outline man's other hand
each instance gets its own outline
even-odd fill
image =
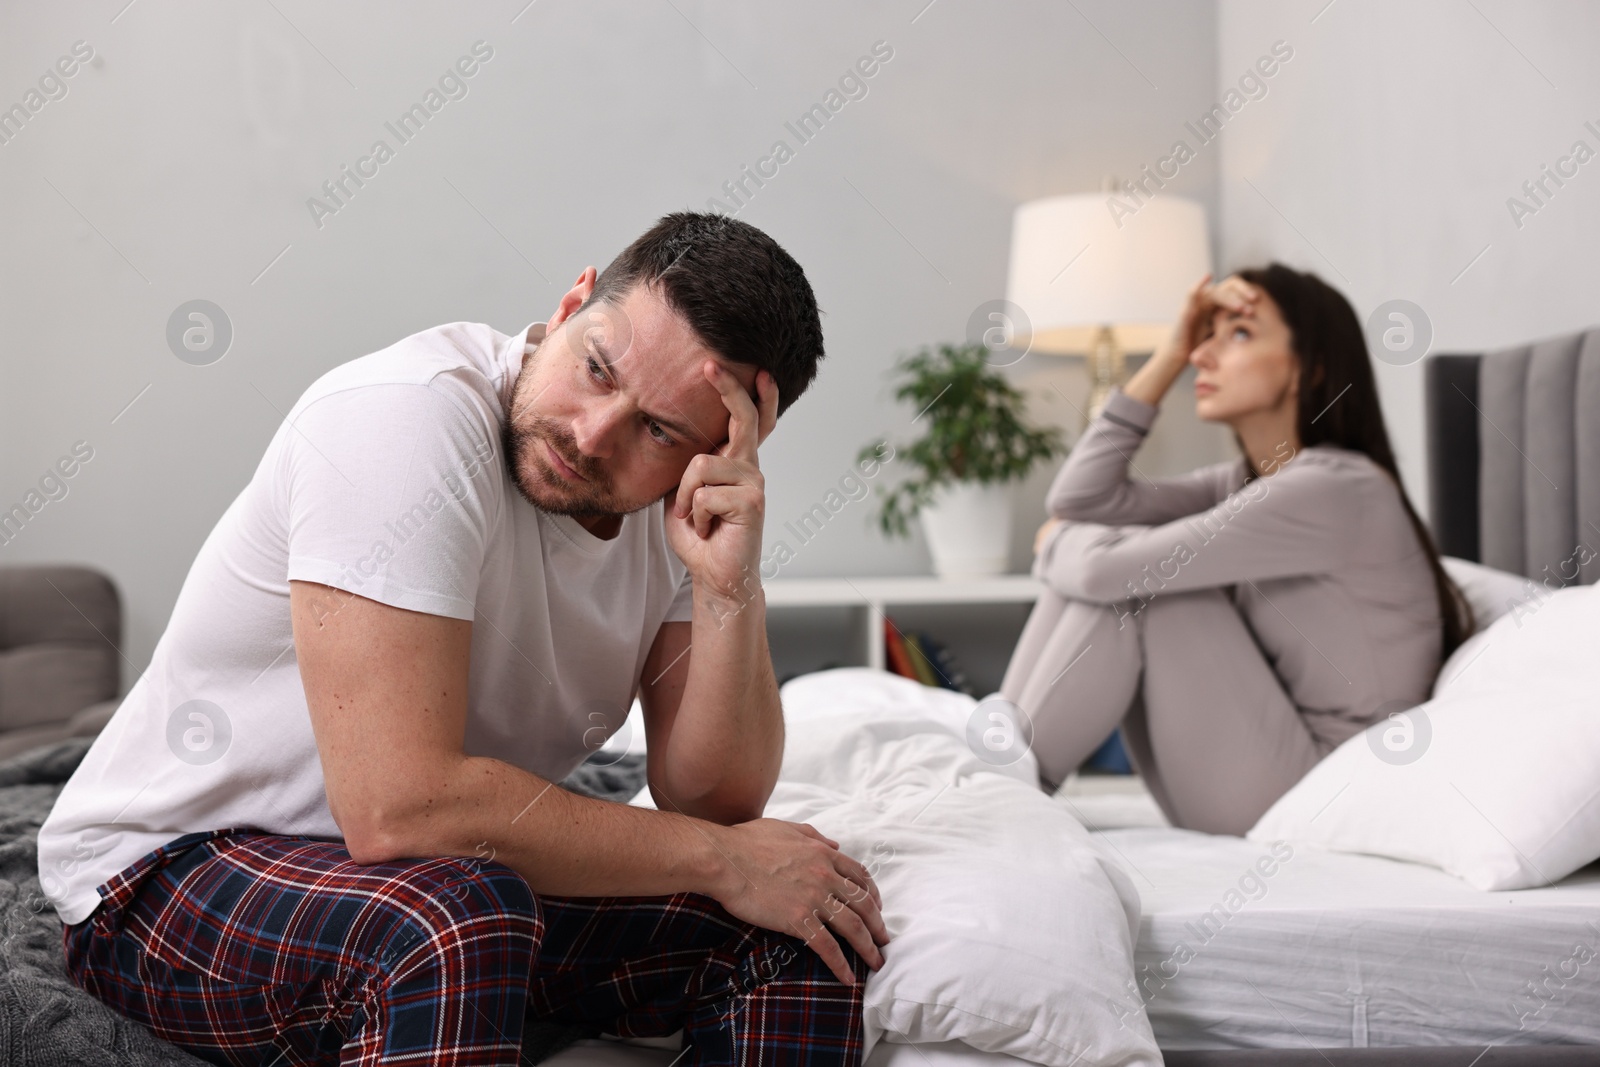
[[[887,944],[890,938],[881,914],[881,894],[865,866],[839,850],[838,844],[809,825],[765,818],[717,829],[718,844],[731,868],[714,896],[730,914],[748,923],[803,938],[843,984],[852,985],[856,980],[834,935],[843,936],[874,971],[882,967],[883,955],[877,946]]]

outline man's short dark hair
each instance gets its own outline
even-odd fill
[[[768,370],[778,387],[780,416],[811,385],[824,352],[819,312],[812,289],[800,265],[768,235],[750,224],[725,215],[690,212],[669,213],[627,247],[598,275],[595,287],[583,308],[604,299],[614,305],[640,282],[654,286],[707,346],[727,360]]]

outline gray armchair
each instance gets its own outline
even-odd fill
[[[0,760],[34,747],[75,736],[95,736],[118,707],[119,669],[122,617],[119,593],[109,576],[82,566],[0,566]]]

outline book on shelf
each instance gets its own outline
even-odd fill
[[[885,614],[884,621],[884,638],[886,657],[886,664],[892,673],[915,680],[919,680],[910,659],[908,651],[898,629]]]
[[[920,646],[931,664],[942,686],[974,697],[978,695],[973,688],[959,663],[948,649],[924,632],[918,631],[916,635]]]
[[[941,680],[919,640],[919,635],[915,632],[903,632],[902,634],[916,678],[925,685],[937,688],[942,687]]]
[[[1088,757],[1080,770],[1088,769],[1108,774],[1132,775],[1134,772],[1122,738],[1122,733],[1120,728],[1113,732],[1099,748]]]
[[[944,688],[976,696],[964,672],[947,648],[923,631],[904,631],[885,615],[884,624],[885,659],[888,669],[897,674],[936,688]]]

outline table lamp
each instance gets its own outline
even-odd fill
[[[1112,388],[1124,381],[1124,352],[1152,351],[1167,337],[1191,286],[1212,268],[1204,209],[1192,200],[1166,195],[1136,197],[1113,190],[1097,194],[1061,195],[1027,202],[1015,208],[1006,298],[1021,311],[1012,340],[1013,346],[1054,354],[1090,356],[1093,379],[1086,415],[1091,419],[1099,412]]]

